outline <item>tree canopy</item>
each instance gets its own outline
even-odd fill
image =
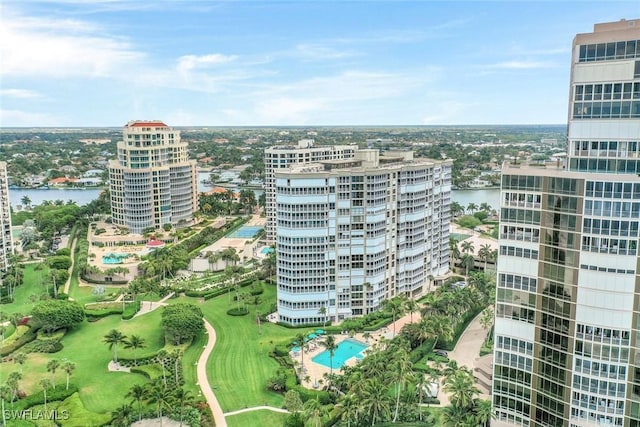
[[[49,333],[62,328],[69,328],[83,321],[85,317],[84,309],[76,302],[60,300],[48,300],[40,303],[32,309],[32,314],[34,321],[38,322],[44,331]]]
[[[177,303],[172,305],[165,307],[162,314],[162,319],[161,323],[168,338],[176,345],[180,344],[195,337],[198,333],[204,330],[204,324],[202,312],[197,306],[187,303]]]

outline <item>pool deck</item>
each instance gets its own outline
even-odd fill
[[[314,389],[314,384],[322,378],[324,382],[324,375],[330,373],[330,368],[312,361],[312,358],[326,350],[326,348],[320,343],[324,340],[325,334],[310,341],[309,342],[309,350],[304,352],[304,369],[295,368],[301,380],[301,384],[308,389]],[[346,339],[351,338],[366,344],[370,347],[381,344],[385,340],[393,339],[394,333],[394,327],[397,335],[405,324],[420,321],[420,313],[414,313],[413,316],[406,315],[387,326],[370,333],[368,340],[363,336],[363,333],[357,333],[352,337],[346,332],[334,336],[337,345]],[[294,353],[290,351],[290,358],[300,366],[302,357],[300,352]],[[354,356],[347,360],[345,365],[350,366],[357,364],[359,360]],[[332,371],[339,374],[341,369],[337,368]],[[306,382],[303,380],[307,375],[311,381]],[[273,321],[277,321],[277,316],[269,320]],[[361,353],[366,356],[367,348]]]
[[[257,248],[257,243],[249,245],[246,243],[253,239],[253,237],[241,237],[237,238],[231,237],[224,237],[203,249],[199,252],[205,253],[210,252],[215,253],[227,248],[235,248],[241,257],[243,256],[250,258],[254,256],[254,248]],[[266,223],[266,218],[262,217],[258,214],[254,214],[248,222],[242,226],[249,226],[264,227]]]

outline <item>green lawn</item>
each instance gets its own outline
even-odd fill
[[[10,314],[17,313],[25,314],[29,313],[39,300],[40,296],[46,293],[46,287],[42,284],[48,276],[48,269],[45,265],[41,270],[36,270],[37,264],[25,264],[23,283],[17,287],[14,292],[14,302],[9,304],[4,304],[0,305],[0,310],[4,313]]]
[[[288,414],[281,413],[265,410],[258,410],[234,415],[226,418],[227,424],[230,427],[243,427],[255,425],[270,426],[282,426]]]
[[[269,354],[277,343],[290,343],[297,332],[307,332],[303,330],[288,329],[271,323],[262,323],[260,335],[255,320],[255,307],[250,305],[251,315],[235,317],[227,315],[226,311],[230,308],[227,295],[223,295],[201,304],[204,315],[216,330],[216,345],[208,361],[207,371],[210,384],[214,390],[222,408],[226,412],[256,406],[265,405],[281,407],[283,403],[283,395],[266,390],[267,380],[275,373],[279,365]],[[259,307],[262,313],[267,312],[275,300],[276,288],[272,285],[265,285],[261,298],[263,302]]]
[[[102,341],[109,330],[117,329],[126,335],[136,334],[145,339],[147,348],[138,351],[139,356],[153,353],[162,348],[163,342],[162,332],[159,325],[160,312],[159,310],[128,321],[122,321],[119,315],[109,316],[93,323],[85,322],[65,335],[62,341],[64,348],[59,352],[51,354],[30,353],[23,369],[24,378],[20,387],[29,393],[39,391],[38,381],[44,377],[50,377],[46,370],[46,363],[52,359],[67,359],[77,364],[70,381],[80,386],[80,399],[88,411],[100,413],[109,412],[125,402],[124,395],[133,384],[146,382],[142,375],[107,371],[107,366],[113,355]],[[0,364],[0,376],[6,378],[7,373],[20,369],[15,363]],[[64,384],[65,374],[60,368],[55,375],[58,386]],[[133,357],[133,351],[120,348],[118,356]]]

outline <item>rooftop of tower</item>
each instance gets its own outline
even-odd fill
[[[126,127],[168,127],[168,125],[161,121],[157,120],[148,121],[138,120],[128,122],[125,126]]]

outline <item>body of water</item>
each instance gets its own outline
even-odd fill
[[[70,200],[81,206],[87,204],[93,200],[97,199],[102,189],[92,188],[77,189],[61,188],[51,188],[49,189],[9,189],[9,196],[11,205],[15,208],[22,204],[21,199],[25,196],[29,197],[32,206],[36,206],[48,200],[54,202],[57,200],[61,200],[65,203]],[[197,183],[198,192],[205,192],[210,190],[215,186],[201,183],[203,179],[209,178],[210,174],[203,172],[198,174]],[[255,189],[256,199],[263,193],[262,189]],[[241,188],[228,188],[238,193]]]
[[[87,204],[93,200],[97,199],[99,194],[103,190],[88,188],[86,189],[9,189],[10,202],[14,208],[21,203],[22,197],[27,196],[31,199],[32,206],[38,205],[47,200],[52,201],[61,200],[66,203],[69,199],[80,206]],[[500,195],[500,188],[493,188],[489,189],[467,190],[452,190],[452,200],[457,202],[462,206],[466,208],[470,202],[479,205],[485,202],[489,204],[493,209],[499,209]],[[203,184],[201,181],[210,175],[207,173],[198,173],[198,192],[204,192],[210,190],[213,186],[207,184]],[[260,190],[254,190],[257,198],[264,192]],[[239,191],[239,188],[229,188],[235,191]]]
[[[469,204],[473,203],[479,206],[483,203],[487,203],[493,208],[491,209],[499,210],[500,202],[500,188],[492,188],[488,189],[466,190],[452,190],[452,200],[458,203],[466,209]]]

